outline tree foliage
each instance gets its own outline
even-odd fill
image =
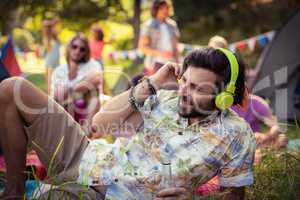
[[[74,31],[86,31],[92,24],[101,20],[109,20],[120,23],[124,23],[132,26],[134,35],[134,46],[137,46],[137,41],[139,34],[141,7],[141,0],[129,0],[131,1],[123,0],[22,0],[2,0],[0,3],[0,10],[3,14],[1,16],[0,31],[4,34],[8,34],[16,26],[22,26],[28,18],[38,18],[39,28],[40,29],[41,20],[54,17],[60,18],[63,25]]]
[[[40,15],[44,18],[56,16],[60,18],[64,23],[73,29],[77,31],[82,31],[88,28],[91,24],[100,20],[107,19],[111,16],[120,15],[125,12],[120,1],[121,0],[46,0],[49,4],[35,6],[35,5],[27,4],[23,5],[22,14],[27,17],[31,16]]]
[[[1,33],[5,35],[9,33],[17,24],[16,24],[18,20],[20,13],[21,7],[24,6],[29,5],[33,8],[35,8],[41,6],[48,6],[50,2],[53,2],[50,0],[1,0],[0,3],[0,13],[1,11],[0,20],[0,29]]]
[[[264,32],[270,31],[280,26],[289,16],[300,8],[300,2],[297,0],[222,0],[224,1],[214,0],[207,1],[205,0],[173,0],[173,2],[175,13],[175,17],[179,24],[179,26],[182,31],[182,41],[195,42],[201,44],[206,44],[209,38],[215,34],[219,34],[225,37],[230,41],[235,41]]]

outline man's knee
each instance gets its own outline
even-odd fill
[[[20,86],[22,82],[23,82],[26,80],[20,77],[12,77],[7,79],[6,79],[1,82],[0,85],[0,99],[1,103],[10,102],[15,92],[18,92],[18,85]]]

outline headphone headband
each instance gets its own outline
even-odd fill
[[[225,89],[225,91],[230,92],[232,94],[234,94],[235,88],[235,84],[237,80],[239,71],[239,65],[237,60],[234,54],[230,51],[226,49],[222,48],[217,48],[217,50],[221,51],[226,57],[228,59],[230,66],[230,70],[231,76],[230,81],[227,85]]]

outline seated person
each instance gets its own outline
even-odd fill
[[[94,60],[90,59],[90,51],[87,39],[81,33],[72,38],[66,48],[66,59],[67,63],[56,68],[52,75],[51,96],[72,115],[77,122],[83,124],[84,120],[90,122],[92,117],[99,109],[100,104],[99,102],[98,93],[102,91],[102,66]]]
[[[286,148],[287,144],[288,144],[288,140],[286,136],[280,132],[280,129],[275,116],[272,113],[271,109],[268,104],[265,100],[258,96],[253,94],[248,94],[248,99],[243,106],[233,106],[232,108],[239,116],[244,118],[249,124],[255,134],[258,149],[259,148],[272,148],[279,149]],[[268,127],[268,131],[265,133],[262,132],[262,126],[263,124]]]
[[[7,79],[0,84],[0,139],[4,149],[4,154],[8,169],[6,176],[7,183],[3,197],[21,199],[24,193],[24,173],[26,149],[28,145],[35,149],[43,164],[48,167],[48,174],[52,175],[50,183],[59,185],[68,182],[75,182],[80,186],[90,186],[80,190],[76,187],[61,187],[50,194],[43,194],[59,197],[63,193],[65,198],[78,199],[80,195],[87,199],[150,199],[172,195],[181,195],[184,189],[173,190],[173,194],[160,190],[166,187],[178,186],[192,189],[193,183],[204,183],[214,176],[219,174],[221,187],[226,191],[226,199],[243,199],[244,191],[244,186],[253,184],[252,167],[255,149],[255,140],[254,135],[249,125],[228,108],[232,100],[234,105],[241,103],[244,95],[244,64],[238,64],[234,57],[229,51],[210,49],[192,51],[184,60],[183,67],[170,63],[165,65],[155,74],[147,78],[142,79],[139,84],[113,98],[103,106],[93,119],[92,129],[95,135],[105,132],[131,131],[135,134],[124,149],[107,143],[102,139],[89,141],[78,124],[56,103],[27,81],[20,78]],[[162,170],[167,163],[172,168],[172,177],[165,179]],[[177,79],[181,79],[178,91],[164,90],[172,84],[177,85]],[[230,68],[240,69],[235,76],[238,80],[233,80],[228,72]],[[225,95],[223,85],[227,85],[225,91],[234,93],[233,97]],[[235,91],[230,90],[234,84]]]

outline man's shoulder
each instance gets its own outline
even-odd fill
[[[222,119],[224,124],[224,128],[230,133],[228,134],[232,134],[236,136],[239,135],[243,135],[245,136],[249,134],[253,134],[252,130],[248,123],[244,118],[240,117],[237,113],[230,109],[228,109],[223,115]]]
[[[226,135],[224,138],[230,146],[230,152],[234,154],[239,154],[245,152],[250,155],[252,155],[255,151],[256,145],[255,136],[250,126],[244,119],[240,117],[233,111],[229,109],[226,116],[224,117],[223,118],[223,128],[226,130],[224,131]]]

